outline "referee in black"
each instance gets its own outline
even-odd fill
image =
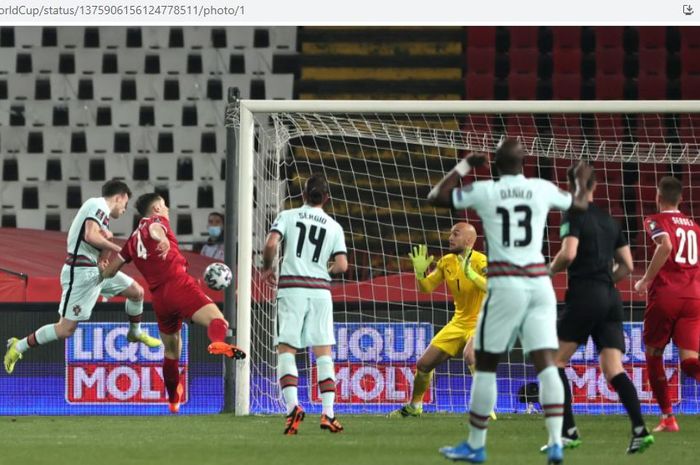
[[[565,390],[565,405],[562,437],[565,448],[575,448],[581,444],[573,416],[571,391],[565,368],[578,347],[592,337],[599,355],[601,369],[606,379],[614,388],[632,423],[632,438],[626,453],[641,452],[654,442],[645,425],[636,389],[623,368],[622,358],[626,348],[622,324],[623,308],[615,283],[628,276],[634,270],[630,248],[619,225],[609,214],[592,203],[596,184],[595,172],[590,180],[589,208],[584,212],[566,212],[562,221],[560,233],[562,240],[561,249],[549,266],[551,276],[568,268],[568,287],[565,300],[565,309],[559,316],[557,325],[559,348],[555,358]],[[573,166],[567,172],[570,189],[575,190]]]

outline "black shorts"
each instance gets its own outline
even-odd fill
[[[599,353],[604,348],[615,348],[625,353],[625,343],[622,325],[623,315],[623,306],[617,289],[611,284],[598,281],[580,280],[571,280],[566,294],[565,307],[559,316],[557,324],[558,337],[561,341],[574,342],[581,344],[586,343],[589,336],[591,336]]]

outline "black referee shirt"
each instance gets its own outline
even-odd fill
[[[586,280],[596,280],[612,284],[612,269],[615,252],[618,248],[627,245],[627,241],[622,232],[621,226],[605,211],[591,203],[585,212],[565,212],[561,225],[560,234],[562,240],[568,236],[579,238],[579,243],[576,258],[568,269],[569,281],[581,279]]]

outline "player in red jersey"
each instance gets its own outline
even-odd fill
[[[141,195],[136,202],[136,207],[142,218],[139,224],[119,253],[102,271],[102,277],[107,278],[113,276],[124,264],[133,261],[146,280],[152,295],[152,305],[156,315],[165,353],[163,364],[163,375],[169,400],[169,406],[172,413],[178,413],[182,391],[178,363],[181,351],[180,331],[183,320],[189,320],[206,327],[211,344],[207,347],[210,354],[218,354],[237,359],[245,358],[245,353],[233,345],[226,343],[225,339],[228,329],[228,323],[219,309],[187,272],[188,263],[179,250],[178,243],[169,223],[169,210],[161,196],[155,193]]]
[[[674,432],[679,430],[672,410],[662,356],[665,347],[672,338],[679,349],[681,361],[681,371],[700,382],[700,362],[697,357],[700,347],[700,265],[698,261],[698,240],[700,229],[696,223],[678,210],[682,189],[681,182],[674,177],[664,177],[659,183],[656,202],[660,213],[645,218],[645,229],[656,244],[656,249],[645,274],[635,285],[635,289],[640,292],[648,291],[648,302],[644,317],[643,337],[645,342],[649,382],[662,412],[661,422],[654,430]]]

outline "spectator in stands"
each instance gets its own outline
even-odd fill
[[[213,258],[217,260],[224,260],[224,215],[218,212],[211,212],[208,217],[208,228],[209,238],[202,248],[200,253],[205,256]]]

